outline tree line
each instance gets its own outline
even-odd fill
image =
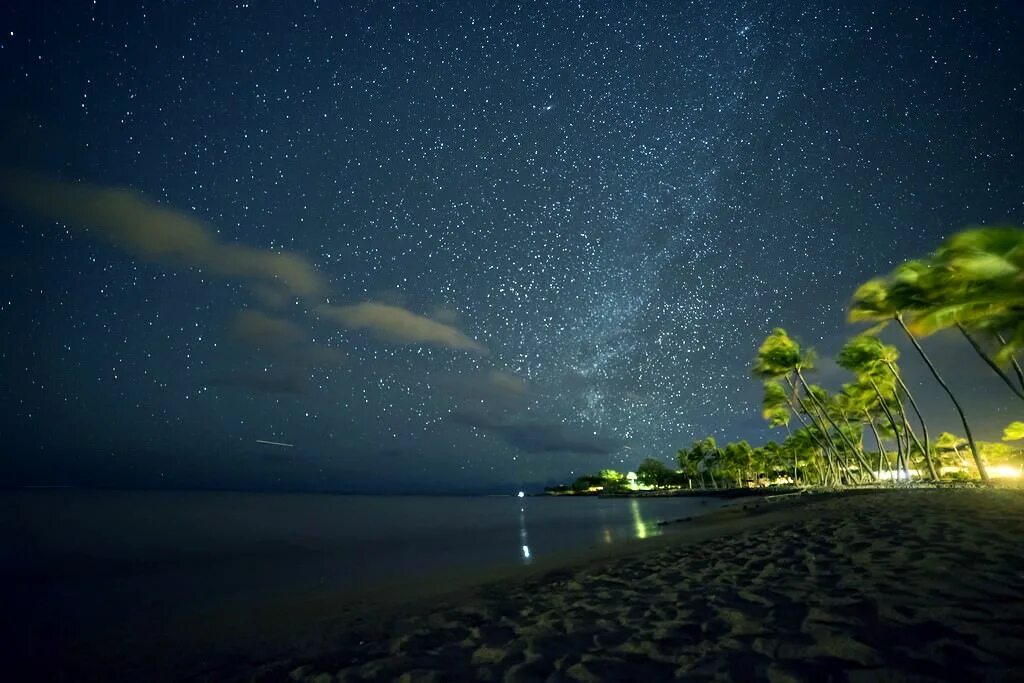
[[[1013,227],[977,227],[954,234],[926,257],[905,262],[884,276],[873,278],[856,289],[848,309],[849,322],[869,322],[872,327],[846,341],[835,361],[854,376],[834,393],[808,381],[817,361],[814,349],[805,349],[782,328],[773,329],[758,349],[751,370],[763,384],[762,415],[771,427],[786,431],[784,439],[753,447],[745,440],[720,446],[709,436],[676,453],[677,470],[649,457],[636,469],[636,481],[647,486],[700,488],[764,484],[784,479],[811,485],[857,485],[895,477],[902,479],[980,478],[984,482],[991,480],[985,456],[1018,462],[1021,452],[1003,443],[983,443],[976,440],[964,407],[920,342],[941,330],[953,330],[1004,386],[1008,402],[1024,401],[1024,374],[1018,357],[1024,344],[1024,230]],[[877,336],[889,324],[895,324],[932,377],[936,386],[956,411],[964,438],[945,431],[935,436],[916,397],[903,379],[899,350]],[[606,469],[596,475],[582,477],[565,489],[579,491],[600,487],[608,491],[630,486],[623,474]],[[1004,441],[1024,440],[1024,422],[1012,422],[1003,433]],[[870,434],[873,450],[865,446],[865,434]]]

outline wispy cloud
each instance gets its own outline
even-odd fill
[[[412,312],[402,307],[374,302],[365,302],[354,305],[338,306],[324,304],[313,309],[322,318],[334,322],[348,329],[356,330],[365,329],[380,340],[404,344],[429,344],[486,355],[488,350],[455,327]]]
[[[314,367],[334,367],[345,361],[345,354],[339,350],[312,341],[308,332],[298,325],[286,319],[271,316],[258,310],[247,309],[237,313],[231,323],[231,331],[236,338],[252,347],[273,353],[278,357],[288,361]]]
[[[529,399],[530,388],[527,382],[518,376],[504,371],[492,370],[487,372],[475,372],[464,374],[442,376],[436,380],[436,386],[442,391],[453,398],[457,406],[477,410],[483,409],[500,411],[519,408]]]
[[[253,346],[275,349],[284,348],[298,344],[305,340],[306,334],[299,326],[292,322],[281,318],[276,318],[259,311],[248,309],[237,313],[232,323],[232,331],[235,336]]]
[[[569,452],[587,454],[610,454],[622,446],[622,441],[609,437],[605,437],[570,426],[559,423],[512,422],[479,412],[463,411],[455,413],[449,418],[454,422],[478,428],[494,434],[512,446],[529,453]]]
[[[110,241],[136,256],[168,264],[195,268],[224,277],[232,277],[290,296],[311,296],[324,292],[323,282],[310,263],[294,253],[268,250],[223,241],[209,226],[194,216],[151,202],[131,189],[102,187],[51,179],[31,174],[6,172],[0,175],[0,195],[7,203],[45,218],[62,222],[73,228],[85,230]]]
[[[438,311],[437,319],[419,315],[402,306],[372,301],[342,307],[315,303],[327,297],[326,283],[311,263],[297,254],[223,241],[212,227],[193,215],[153,202],[131,189],[68,182],[31,173],[0,171],[0,200],[29,213],[105,239],[137,257],[177,267],[190,268],[243,282],[262,305],[278,308],[297,296],[312,304],[311,311],[323,319],[353,330],[365,329],[382,341],[401,344],[429,344],[486,355],[488,350],[455,327],[456,315],[453,310]],[[299,343],[310,335],[294,323],[253,314],[234,320],[235,334],[261,348],[301,350],[302,357],[322,364],[338,361],[338,353],[321,345]]]
[[[529,386],[525,380],[518,376],[508,372],[493,370],[487,374],[487,385],[491,387],[496,391],[507,396],[525,396],[529,390]]]

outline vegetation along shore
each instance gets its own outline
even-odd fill
[[[804,348],[782,328],[772,330],[756,352],[752,374],[763,383],[762,417],[773,427],[784,430],[785,438],[754,447],[744,440],[721,445],[709,436],[676,453],[676,468],[649,457],[630,474],[608,469],[547,490],[549,494],[626,493],[633,491],[704,490],[792,485],[820,487],[876,485],[884,483],[1020,479],[1024,462],[1024,421],[1011,421],[1004,429],[1000,443],[976,440],[966,408],[924,348],[920,340],[943,330],[953,330],[1000,380],[1007,402],[1024,417],[1024,371],[1018,358],[1024,346],[1024,230],[1012,227],[979,227],[956,233],[926,257],[905,262],[886,275],[869,280],[857,289],[848,308],[849,321],[872,325],[846,342],[834,360],[852,379],[833,391],[810,381],[818,358],[813,350]],[[925,365],[938,390],[955,409],[959,422],[939,432],[923,412],[914,392],[903,379],[900,350],[877,336],[888,324],[898,327],[914,360]]]

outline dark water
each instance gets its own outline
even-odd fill
[[[360,594],[384,583],[394,591],[449,572],[517,567],[578,550],[660,534],[659,521],[705,513],[722,506],[717,500],[687,498],[661,499],[363,496],[224,493],[32,491],[0,494],[0,565],[6,602],[17,617],[5,639],[27,652],[34,650],[60,654],[102,639],[102,632],[128,634],[141,641],[171,636],[175,625],[199,618],[227,623],[240,607],[308,598],[321,594]]]

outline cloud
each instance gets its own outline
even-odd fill
[[[208,384],[212,386],[232,387],[259,393],[285,394],[298,395],[306,392],[307,386],[305,375],[295,368],[284,371],[275,371],[262,373],[254,372],[232,372],[210,376]]]
[[[102,187],[50,179],[30,174],[9,172],[0,175],[0,198],[13,205],[42,217],[99,235],[136,256],[167,264],[198,268],[223,277],[233,277],[290,296],[312,296],[323,292],[324,287],[320,277],[310,263],[294,253],[272,251],[222,241],[209,225],[187,214],[153,203],[130,189]]]
[[[232,323],[232,332],[238,338],[253,346],[269,348],[284,348],[301,343],[305,340],[306,335],[298,325],[286,320],[272,317],[259,311],[248,309],[237,313]]]
[[[222,240],[213,228],[192,215],[150,201],[131,189],[68,182],[29,173],[0,171],[0,200],[29,213],[101,237],[137,257],[177,267],[195,268],[204,272],[242,281],[264,307],[281,308],[296,296],[314,301],[327,295],[326,284],[309,261],[293,253],[256,248]],[[429,344],[486,355],[488,350],[455,327],[455,312],[441,309],[435,318],[419,315],[398,304],[370,301],[347,306],[313,305],[312,313],[352,330],[366,329],[380,340],[403,344]],[[309,334],[293,322],[253,313],[239,316],[232,324],[236,337],[263,350],[290,354],[297,362],[320,365],[339,363],[344,356],[334,349],[308,341]]]
[[[345,354],[338,350],[310,340],[308,332],[296,324],[288,320],[271,316],[259,311],[247,309],[237,313],[231,323],[231,332],[236,338],[250,346],[273,353],[281,358],[308,366],[323,367],[336,366],[345,360]]]
[[[509,396],[523,396],[527,394],[529,390],[529,386],[526,381],[514,374],[502,371],[491,371],[487,376],[487,384],[497,392]]]
[[[314,311],[323,318],[339,324],[348,329],[367,329],[380,340],[404,344],[432,344],[486,355],[488,350],[453,326],[419,315],[401,307],[374,302],[365,302],[347,306],[320,305]]]
[[[439,322],[450,325],[454,325],[458,323],[460,318],[459,312],[453,309],[439,307],[435,307],[431,312],[429,317]]]
[[[558,423],[515,423],[499,419],[480,413],[466,411],[454,413],[450,418],[453,422],[478,428],[493,433],[510,445],[528,453],[572,452],[586,454],[609,454],[621,447],[622,442],[616,439],[600,436]]]
[[[437,380],[437,386],[456,400],[459,405],[470,405],[476,407],[482,405],[494,408],[514,408],[523,404],[529,394],[530,388],[526,381],[516,375],[502,371],[492,370],[485,373],[474,373],[466,375],[453,375],[442,377]]]

